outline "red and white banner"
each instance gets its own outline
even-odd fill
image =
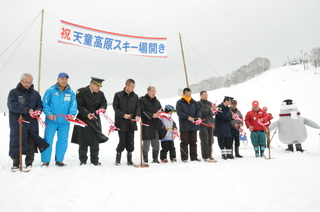
[[[167,38],[147,37],[128,35],[104,31],[78,25],[61,20],[60,23],[60,29],[58,42],[60,43],[83,47],[93,49],[105,51],[113,53],[126,54],[140,56],[152,57],[161,58],[167,58],[167,45],[166,47]]]

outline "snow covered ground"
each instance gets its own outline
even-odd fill
[[[108,142],[100,146],[100,160],[103,166],[97,167],[91,165],[79,166],[77,145],[69,144],[65,159],[66,167],[60,168],[51,164],[48,168],[40,168],[40,154],[36,155],[33,169],[28,173],[10,172],[11,160],[8,156],[8,140],[9,134],[8,117],[1,114],[0,119],[1,137],[0,148],[0,211],[31,211],[35,212],[60,211],[233,211],[320,211],[320,141],[319,130],[307,127],[309,136],[306,142],[302,145],[307,152],[284,153],[286,146],[279,141],[276,134],[271,144],[271,154],[274,159],[268,160],[254,157],[254,152],[250,143],[246,146],[241,145],[240,152],[245,158],[225,161],[221,159],[217,142],[214,143],[213,155],[219,162],[212,164],[203,162],[190,162],[186,164],[180,161],[179,140],[175,141],[179,162],[172,164],[150,164],[150,168],[135,168],[127,166],[125,155],[122,156],[122,164],[119,168],[114,165],[118,137],[117,133],[111,134]],[[270,70],[244,83],[232,87],[208,92],[210,101],[220,103],[225,95],[234,96],[238,101],[238,107],[244,115],[249,111],[253,100],[258,100],[261,106],[267,106],[274,116],[274,120],[278,119],[280,105],[283,100],[290,98],[296,101],[302,115],[320,124],[320,116],[318,110],[320,103],[319,89],[320,75],[315,75],[313,70],[303,71],[301,65]],[[135,149],[133,159],[135,163],[139,163],[139,132],[136,132]],[[161,100],[162,105],[169,104],[175,104],[179,97]],[[114,116],[113,110],[110,106],[107,111],[110,117]],[[103,121],[104,133],[107,134],[108,127],[107,123]],[[198,155],[201,156],[200,147],[200,141],[198,140]],[[199,100],[199,94],[193,94],[194,99]],[[173,119],[178,120],[176,114]],[[136,86],[149,86],[145,84]]]

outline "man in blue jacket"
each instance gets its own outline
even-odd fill
[[[19,133],[20,133],[18,120],[21,115],[26,122],[22,122],[22,150],[23,150],[22,154],[27,156],[25,158],[26,168],[31,168],[34,160],[34,153],[37,152],[36,146],[39,148],[40,152],[49,146],[38,134],[39,132],[38,123],[37,119],[29,117],[32,113],[38,111],[42,111],[41,98],[39,94],[34,88],[32,83],[33,79],[32,75],[26,73],[22,75],[20,81],[15,88],[11,90],[8,96],[7,105],[9,110],[10,138],[9,155],[13,161],[13,170],[19,168]]]
[[[69,78],[68,74],[62,72],[58,76],[57,83],[49,88],[45,93],[42,102],[43,106],[43,110],[46,116],[45,122],[47,126],[45,130],[45,135],[44,139],[50,144],[50,147],[43,151],[41,155],[42,166],[48,167],[51,159],[52,145],[55,133],[57,132],[57,137],[58,139],[56,145],[55,161],[56,161],[55,165],[62,167],[66,165],[63,161],[67,149],[70,124],[64,116],[57,116],[60,115],[71,115],[72,119],[76,115],[77,111],[77,103],[76,99],[75,94],[68,84],[68,80]]]
[[[182,162],[186,163],[188,160],[188,145],[190,145],[190,155],[191,161],[201,161],[197,157],[197,132],[199,129],[199,124],[195,124],[197,120],[201,121],[201,116],[202,114],[201,109],[197,101],[193,100],[191,96],[191,88],[183,88],[183,94],[180,100],[178,100],[176,105],[177,115],[179,116],[180,136],[181,141],[180,145],[181,157]]]

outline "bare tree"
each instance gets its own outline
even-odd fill
[[[311,55],[311,59],[317,63],[317,66],[319,66],[320,62],[320,47],[316,47],[312,49],[310,53]]]

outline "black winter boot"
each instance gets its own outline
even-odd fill
[[[19,157],[11,157],[11,158],[13,161],[13,165],[11,169],[14,170],[20,169],[19,168]]]
[[[299,143],[294,145],[296,146],[296,151],[299,151],[303,153],[305,150],[302,149],[302,145]]]
[[[157,151],[153,151],[153,162],[151,163],[158,163],[159,164],[160,163],[158,159],[158,156],[159,152]]]
[[[255,156],[258,157],[259,157],[259,146],[254,146]]]
[[[293,148],[293,144],[289,144],[287,149],[284,150],[287,152],[293,152],[294,151]]]
[[[235,147],[235,157],[240,158],[244,157],[239,154],[239,147]]]
[[[260,156],[263,157],[264,157],[264,153],[266,146],[265,145],[261,145],[260,148]]]
[[[134,164],[132,161],[132,152],[127,152],[127,165],[129,166],[133,166]]]
[[[13,166],[18,166],[19,168],[19,162],[20,164],[19,159],[19,157],[11,157],[11,158],[13,162]]]
[[[226,149],[222,149],[221,151],[222,159],[227,160],[228,159],[227,156],[226,152],[227,150]]]
[[[143,151],[143,158],[144,164],[148,164],[148,152]]]
[[[118,152],[117,151],[115,164],[116,166],[120,166],[121,165],[120,161],[121,163],[121,151],[120,153]]]
[[[235,159],[232,153],[233,152],[232,149],[227,149],[227,158],[230,159]]]

